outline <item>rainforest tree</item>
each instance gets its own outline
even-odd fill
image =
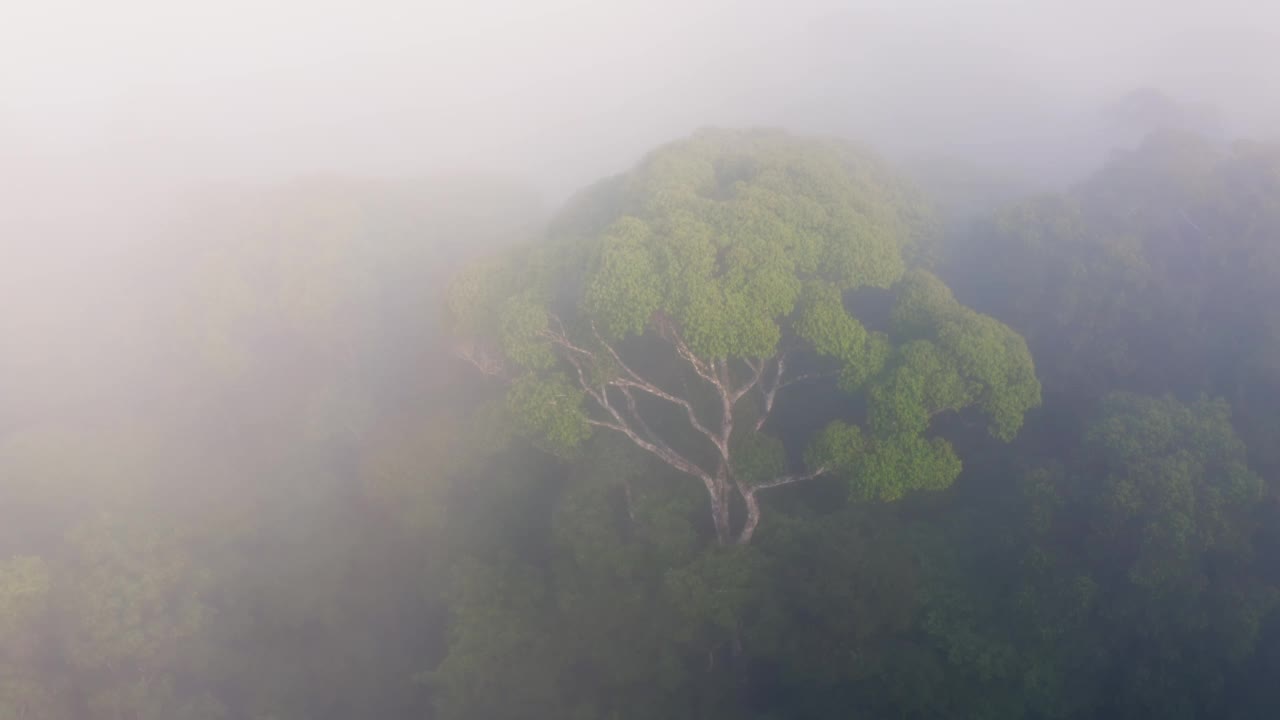
[[[627,174],[602,182],[582,194],[552,225],[547,240],[480,263],[456,279],[446,302],[459,356],[508,384],[508,408],[520,427],[550,451],[570,455],[598,429],[617,433],[705,487],[717,542],[746,544],[759,525],[761,491],[829,475],[845,478],[854,497],[892,500],[911,490],[946,487],[960,471],[960,461],[947,440],[927,435],[932,419],[941,413],[977,409],[996,438],[1011,439],[1041,392],[1024,339],[1001,323],[958,304],[945,284],[921,266],[933,228],[930,214],[916,193],[871,155],[837,141],[802,139],[777,132],[709,130],[658,149]],[[865,400],[865,417],[834,419],[808,438],[770,422],[777,399],[787,387],[806,381],[826,381]]]
[[[1184,132],[1154,132],[1133,150],[1117,151],[1105,166],[1066,193],[1030,198],[997,212],[965,243],[951,247],[950,277],[959,296],[1006,321],[1028,339],[1048,395],[1062,395],[1083,417],[1105,393],[1119,389],[1148,394],[1171,392],[1220,396],[1232,405],[1255,468],[1269,475],[1280,469],[1280,428],[1273,408],[1280,399],[1280,324],[1274,311],[1280,295],[1280,145],[1241,141],[1229,145]]]

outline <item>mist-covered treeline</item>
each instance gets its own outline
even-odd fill
[[[471,175],[396,182],[319,179],[276,186],[209,186],[152,219],[111,262],[124,279],[79,293],[50,274],[44,303],[0,308],[0,717],[28,719],[663,718],[1272,718],[1280,706],[1280,208],[1280,147],[1230,138],[1186,116],[1141,136],[1059,192],[935,159],[893,164],[863,145],[772,130],[705,130],[662,146],[549,212],[523,187]],[[42,297],[34,278],[14,298]],[[1136,94],[1137,111],[1159,99]]]

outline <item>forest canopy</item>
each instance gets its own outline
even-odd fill
[[[962,307],[938,278],[917,265],[922,246],[931,241],[932,221],[919,196],[873,156],[840,142],[800,139],[777,132],[708,130],[650,153],[636,169],[584,194],[554,223],[552,237],[483,264],[456,281],[446,302],[461,354],[482,372],[509,382],[508,405],[521,428],[554,451],[572,452],[596,430],[617,432],[673,469],[703,482],[718,542],[749,542],[760,519],[759,491],[829,475],[842,476],[855,497],[895,499],[914,489],[947,487],[961,469],[950,443],[924,436],[934,415],[975,407],[986,416],[992,435],[1010,441],[1041,392],[1023,339],[996,320]],[[810,439],[769,420],[780,390],[806,380],[825,380],[847,393],[865,392],[866,428],[835,418]],[[891,309],[882,329],[846,306],[846,298],[861,290],[890,292]],[[686,424],[655,432],[654,412],[641,400],[662,402],[685,414]],[[731,520],[735,500],[746,509],[740,529]],[[789,469],[788,454],[804,458],[803,468]]]
[[[759,129],[708,129],[654,148],[629,169],[584,188],[550,217],[522,186],[470,176],[411,181],[315,180],[266,189],[211,190],[151,230],[125,293],[72,308],[92,338],[69,338],[0,304],[0,328],[15,351],[0,354],[0,718],[52,720],[647,719],[968,718],[1010,719],[1275,718],[1280,699],[1280,251],[1280,146],[1201,135],[1186,128],[1152,133],[1060,191],[923,177],[846,140]],[[89,364],[108,368],[95,385],[69,370]]]

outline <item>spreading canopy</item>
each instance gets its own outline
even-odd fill
[[[1023,339],[998,322],[959,305],[942,281],[916,265],[934,229],[925,203],[877,158],[839,141],[795,138],[780,132],[708,130],[654,151],[629,173],[604,181],[582,193],[552,225],[547,241],[486,261],[457,277],[446,304],[460,353],[482,370],[510,382],[509,409],[526,429],[551,449],[568,454],[598,428],[619,432],[672,467],[705,482],[720,540],[728,538],[730,504],[735,490],[745,503],[746,520],[737,540],[748,540],[759,518],[757,491],[830,473],[847,476],[856,496],[893,499],[912,489],[945,487],[959,471],[959,461],[946,441],[924,436],[933,416],[974,406],[986,414],[992,434],[1008,440],[1021,426],[1023,412],[1039,403],[1039,386]],[[809,377],[792,372],[796,366],[835,378],[844,392],[866,392],[869,409],[867,428],[836,420],[809,444],[805,471],[788,475],[784,443],[761,437],[779,389]],[[849,309],[854,291],[891,290],[896,298],[889,317],[877,323]],[[653,412],[664,404],[683,424]]]

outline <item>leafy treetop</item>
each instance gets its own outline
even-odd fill
[[[730,504],[736,492],[745,504],[747,517],[736,541],[748,541],[759,519],[757,491],[830,473],[846,475],[856,496],[893,499],[912,489],[945,487],[960,470],[949,443],[924,437],[933,416],[974,406],[987,415],[993,435],[1009,440],[1021,425],[1023,412],[1039,403],[1039,387],[1025,342],[1001,323],[962,307],[940,280],[916,265],[933,233],[933,219],[920,197],[875,157],[836,140],[794,138],[781,132],[708,130],[654,151],[629,173],[604,181],[580,195],[552,225],[548,241],[496,257],[461,274],[450,289],[446,310],[461,354],[482,370],[510,382],[509,404],[516,419],[550,449],[569,454],[598,427],[619,432],[678,471],[700,478],[707,488],[719,539],[730,538]],[[839,420],[824,429],[805,453],[808,471],[788,475],[782,442],[761,434],[780,389],[811,375],[788,373],[795,359],[837,378],[842,391],[868,393],[869,432]],[[890,289],[897,296],[887,327],[874,328],[848,308],[851,290]],[[665,405],[686,420],[692,435],[657,425],[650,404]],[[689,448],[687,438],[701,435],[701,448]],[[746,434],[734,421],[748,419]]]

